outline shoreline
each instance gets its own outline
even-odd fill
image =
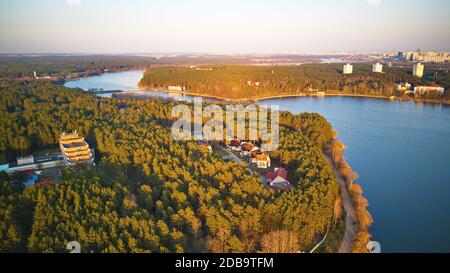
[[[356,237],[356,233],[358,232],[358,228],[353,224],[357,221],[357,217],[356,210],[351,199],[350,193],[348,189],[345,181],[341,173],[337,169],[330,156],[323,152],[322,153],[335,175],[336,180],[339,185],[340,191],[340,195],[343,201],[342,205],[344,210],[344,219],[345,226],[344,235],[342,241],[338,250],[338,253],[351,253],[353,246],[353,242]]]
[[[140,70],[144,71],[147,69],[143,67],[134,67],[132,68],[117,68],[107,69],[107,71],[103,70],[93,70],[82,72],[76,73],[78,72],[70,72],[69,74],[62,77],[56,77],[56,80],[53,81],[58,83],[59,84],[63,85],[66,83],[70,81],[75,81],[86,78],[93,77],[97,77],[102,76],[109,73],[118,73],[136,71],[140,71]]]
[[[342,198],[343,220],[345,225],[344,234],[340,245],[338,249],[338,253],[367,253],[368,250],[365,244],[361,247],[360,233],[365,233],[369,238],[366,243],[369,243],[373,235],[370,231],[370,227],[375,223],[368,209],[368,204],[361,206],[354,198],[352,188],[348,185],[358,185],[356,181],[359,177],[354,180],[349,182],[345,177],[345,174],[341,173],[337,164],[332,157],[332,155],[324,151],[323,150],[322,154],[334,173],[335,177],[340,189],[340,197]],[[361,225],[360,219],[368,216],[371,218],[369,225],[365,227]],[[343,155],[343,151],[339,151],[339,156],[343,161],[339,162],[346,164],[351,169]],[[346,146],[335,137],[332,141],[336,141],[345,147]],[[364,195],[362,190],[359,197],[365,199]],[[333,153],[333,149],[329,145],[330,152]],[[361,185],[358,186],[362,189]]]
[[[239,103],[240,102],[258,102],[266,100],[275,99],[307,97],[323,98],[330,97],[345,97],[362,98],[379,99],[404,102],[411,101],[415,103],[420,103],[440,105],[450,105],[450,101],[421,100],[411,99],[413,100],[402,100],[397,97],[393,100],[389,97],[382,96],[376,95],[354,94],[326,94],[323,96],[312,95],[302,94],[294,94],[276,95],[257,98],[249,98],[233,99],[220,96],[210,95],[195,92],[177,91],[171,91],[164,89],[152,90],[151,88],[143,87],[139,87],[136,89],[121,90],[125,93],[131,93],[134,91],[138,91],[158,93],[177,94],[189,96],[208,98],[220,100],[227,102]]]
[[[395,96],[395,99],[391,99],[390,97],[378,95],[356,94],[347,94],[327,93],[323,96],[319,96],[312,94],[303,94],[305,93],[293,94],[272,95],[256,98],[247,98],[233,99],[220,96],[203,94],[202,93],[181,91],[170,91],[166,89],[157,89],[152,90],[152,88],[138,85],[135,89],[120,90],[124,93],[131,93],[134,91],[138,91],[158,93],[165,93],[170,94],[170,93],[183,95],[200,97],[221,100],[227,102],[239,103],[240,102],[251,102],[255,103],[260,101],[274,99],[292,98],[303,97],[314,97],[318,98],[331,97],[345,97],[364,98],[379,99],[404,102],[411,101],[415,103],[419,103],[441,105],[450,105],[450,101],[441,101],[422,99],[411,99],[405,100]],[[121,68],[108,71],[103,71],[99,73],[95,73],[92,75],[83,75],[78,77],[70,78],[65,77],[57,80],[56,82],[63,85],[67,82],[97,76],[101,76],[108,73],[116,73],[142,70],[145,72],[146,68],[140,67],[133,67],[135,68],[119,69]]]
[[[255,100],[247,99],[232,99],[219,96],[210,95],[193,92],[175,91],[167,90],[165,89],[151,90],[151,88],[143,87],[138,87],[137,89],[133,89],[123,90],[125,94],[126,93],[131,93],[135,91],[151,92],[156,93],[178,94],[183,95],[197,97],[208,98],[220,100],[228,102],[252,102]]]
[[[265,97],[263,97],[255,99],[256,103],[258,101],[264,100],[275,99],[287,98],[296,97],[314,97],[318,98],[331,97],[360,97],[364,98],[385,99],[391,99],[388,97],[374,95],[354,94],[334,94],[330,93],[332,94],[325,94],[324,96],[310,95],[303,94],[281,95],[277,95]]]

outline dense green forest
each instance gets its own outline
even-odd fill
[[[396,82],[405,81],[415,84],[424,84],[437,83],[443,85],[446,89],[446,99],[450,100],[450,77],[447,71],[440,71],[435,78],[434,71],[428,71],[423,80],[412,76],[412,69],[385,67],[385,73],[372,73],[372,65],[364,64],[354,64],[354,74],[348,75],[342,75],[342,64],[306,64],[308,65],[276,67],[275,66],[265,67],[228,65],[214,66],[208,66],[213,70],[202,69],[198,70],[184,67],[157,67],[148,69],[140,83],[141,87],[165,87],[174,85],[185,86],[188,92],[197,93],[232,99],[254,99],[267,96],[288,95],[303,93],[307,94],[316,92],[311,90],[322,90],[332,94],[350,94],[384,96],[401,95],[397,90]],[[259,82],[259,87],[252,83],[248,81]],[[429,97],[429,99],[439,99],[441,98]]]
[[[159,58],[146,56],[108,55],[53,55],[23,56],[14,56],[0,55],[0,79],[29,79],[34,77],[34,70],[39,77],[49,76],[62,79],[79,77],[98,74],[102,73],[106,70],[113,71],[118,71],[134,69],[142,69],[147,68],[151,65],[157,66],[166,65],[200,65],[221,63],[230,64],[242,63],[248,60],[244,58],[238,58],[227,56],[199,56],[193,57],[181,55],[180,56],[164,57]]]
[[[156,58],[149,57],[101,55],[83,56],[85,55],[75,56],[61,56],[57,55],[53,56],[37,56],[33,57],[27,56],[15,56],[11,57],[5,56],[0,56],[0,78],[7,79],[32,78],[34,76],[33,72],[36,71],[37,75],[41,77],[49,76],[59,78],[86,76],[86,73],[101,73],[106,69],[113,71],[118,70],[127,70],[140,67],[141,68],[149,67],[149,65],[157,62]]]
[[[57,147],[60,132],[77,129],[96,150],[98,165],[94,167],[82,167],[64,170],[61,183],[54,185],[36,185],[25,188],[19,183],[12,184],[4,173],[0,175],[0,252],[65,252],[65,243],[75,240],[81,243],[84,252],[270,252],[274,242],[287,252],[307,250],[318,241],[328,228],[333,229],[342,212],[338,200],[339,190],[332,169],[323,157],[322,148],[334,137],[330,124],[318,114],[281,114],[281,147],[271,155],[288,168],[293,189],[288,192],[268,190],[263,187],[259,175],[251,176],[246,167],[233,162],[225,162],[193,142],[175,142],[171,136],[170,127],[173,121],[170,115],[175,102],[157,100],[107,99],[44,82],[0,81],[0,151],[3,161],[13,160],[16,155]],[[327,247],[324,251],[337,251]]]

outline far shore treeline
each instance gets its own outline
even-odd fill
[[[167,88],[167,86],[186,86],[186,92],[230,99],[241,99],[248,100],[271,96],[294,95],[302,94],[309,95],[315,95],[317,91],[324,91],[328,94],[340,94],[378,96],[386,97],[395,96],[409,98],[397,90],[397,83],[402,82],[407,82],[417,85],[442,85],[446,90],[444,96],[436,94],[429,94],[415,98],[422,100],[429,100],[437,102],[450,101],[450,78],[448,70],[437,69],[427,70],[423,79],[412,76],[412,68],[385,67],[385,73],[373,73],[371,64],[354,64],[354,73],[350,75],[342,75],[343,64],[306,64],[298,66],[268,66],[216,65],[201,67],[186,67],[178,66],[152,67],[146,71],[139,85],[145,88]]]

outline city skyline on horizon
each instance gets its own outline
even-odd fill
[[[450,20],[445,12],[450,9],[450,2],[443,0],[412,0],[346,0],[342,1],[324,0],[312,3],[308,1],[292,2],[285,0],[275,3],[268,1],[215,1],[195,0],[188,3],[180,0],[164,1],[150,1],[138,0],[127,2],[116,0],[50,0],[40,1],[20,0],[14,1],[0,0],[0,53],[7,54],[182,54],[222,54],[226,55],[265,54],[299,54],[382,53],[401,51],[413,51],[420,47],[423,51],[450,51]]]
[[[346,51],[334,52],[276,52],[260,53],[250,52],[241,52],[237,53],[233,52],[184,52],[180,51],[176,52],[160,52],[156,51],[150,52],[62,52],[0,52],[0,55],[9,56],[19,55],[26,56],[90,56],[94,55],[107,56],[133,56],[152,57],[187,56],[197,57],[206,56],[216,56],[239,57],[258,57],[295,56],[336,56],[343,55],[341,56],[358,55],[395,54],[403,52],[415,52],[418,50],[387,50],[383,51],[378,51],[368,52],[360,51],[344,52]],[[448,50],[422,50],[423,53],[450,53],[450,49]]]

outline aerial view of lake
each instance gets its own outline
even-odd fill
[[[374,222],[371,231],[374,240],[379,241],[383,252],[450,252],[450,107],[446,106],[408,102],[393,102],[386,100],[363,98],[335,97],[320,98],[300,97],[263,100],[257,103],[263,105],[279,105],[281,110],[286,110],[293,113],[316,112],[324,116],[339,133],[339,138],[349,147],[345,154],[351,167],[361,176],[358,181],[362,186],[370,204],[369,209],[373,216]],[[143,71],[128,71],[130,72],[111,73],[67,82],[65,86],[74,88],[114,90],[119,89],[132,89],[137,87],[137,83],[142,77]],[[136,91],[140,95],[170,97],[167,93],[156,93]],[[178,97],[173,98],[190,100],[190,96]]]
[[[137,88],[137,84],[142,77],[144,70],[134,70],[132,71],[122,72],[118,72],[106,73],[102,75],[82,78],[74,80],[68,81],[65,84],[66,87],[75,88],[79,88],[87,91],[90,89],[117,90],[130,89]]]
[[[152,92],[137,90],[139,81],[143,78],[144,70],[131,70],[133,71],[121,72],[117,72],[105,73],[102,75],[82,78],[65,82],[64,86],[71,88],[78,88],[85,91],[94,90],[92,89],[106,91],[129,90],[123,93],[135,95],[141,97],[156,97],[176,100],[177,101],[191,101],[194,97],[177,93],[163,92]],[[97,93],[97,96],[104,97],[112,97],[112,93],[105,92]],[[205,101],[220,101],[219,99],[209,98],[204,98]]]

